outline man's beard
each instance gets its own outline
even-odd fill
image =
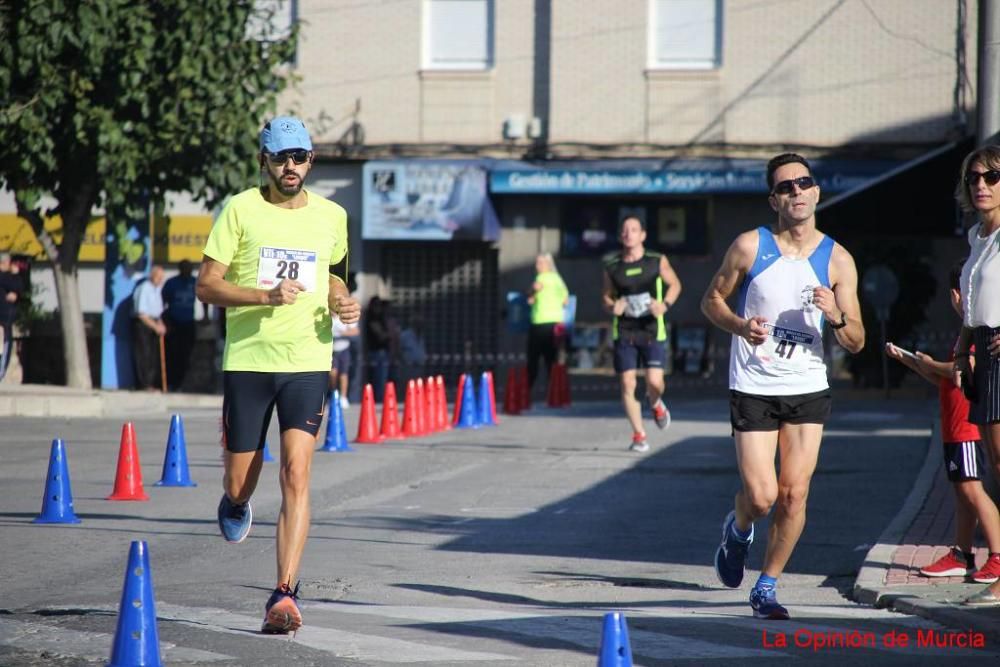
[[[289,197],[296,195],[300,192],[303,186],[303,181],[296,176],[297,180],[295,185],[291,186],[286,186],[282,181],[283,177],[287,174],[283,173],[277,178],[268,170],[268,176],[270,181],[274,188],[284,196]]]

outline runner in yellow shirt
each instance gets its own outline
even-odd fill
[[[202,302],[226,308],[226,340],[223,365],[224,375],[223,433],[225,447],[223,493],[217,512],[220,530],[227,541],[241,543],[249,534],[253,514],[249,503],[262,469],[264,440],[276,405],[281,436],[279,483],[283,497],[276,532],[277,576],[275,588],[266,605],[263,633],[292,633],[302,625],[295,584],[310,522],[309,482],[312,453],[322,416],[332,349],[331,312],[347,324],[358,321],[361,309],[346,287],[348,235],[344,208],[302,187],[313,162],[312,141],[301,120],[291,117],[276,117],[261,130],[259,161],[264,185],[237,194],[227,204],[209,235],[195,292]]]

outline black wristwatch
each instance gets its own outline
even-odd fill
[[[839,323],[829,322],[829,326],[833,329],[839,329],[844,328],[847,324],[846,313],[842,311],[842,316]]]

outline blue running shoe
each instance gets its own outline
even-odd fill
[[[735,511],[731,511],[724,520],[722,530],[722,541],[715,554],[715,568],[718,578],[722,584],[730,588],[736,588],[740,586],[744,575],[746,558],[754,537],[754,531],[751,523],[750,535],[746,542],[739,540],[733,532],[735,521]]]
[[[218,507],[218,522],[221,534],[229,543],[239,543],[245,540],[249,533],[252,523],[252,510],[249,502],[240,505],[230,501],[228,497],[224,492]]]
[[[749,599],[753,612],[755,618],[773,620],[787,620],[790,618],[787,609],[780,604],[776,598],[776,589],[772,586],[755,586],[751,591]]]
[[[265,607],[265,618],[261,630],[263,634],[283,634],[294,633],[302,626],[302,617],[297,603],[299,584],[292,590],[287,584],[283,584],[273,591]]]

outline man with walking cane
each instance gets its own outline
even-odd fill
[[[152,265],[148,277],[137,285],[133,294],[132,341],[136,388],[154,390],[165,385],[165,372],[163,368],[163,337],[167,330],[162,320],[163,304],[160,289],[164,279],[164,271],[161,265]],[[161,363],[157,365],[158,349]]]

